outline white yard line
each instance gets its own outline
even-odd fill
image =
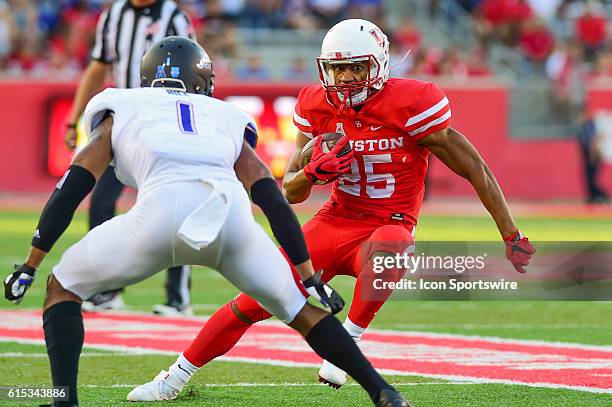
[[[289,382],[281,383],[253,383],[247,382],[245,383],[207,383],[192,385],[195,387],[320,387],[325,385],[321,383],[293,383]],[[405,383],[389,383],[393,386],[407,386],[430,385],[473,385],[478,383],[464,382],[409,382]],[[79,387],[100,388],[133,388],[139,385],[137,384],[116,384],[110,385],[86,384]],[[348,383],[343,386],[352,387],[361,386],[357,383]]]
[[[593,393],[612,394],[612,389],[601,389],[579,386],[562,385],[547,383],[536,383],[520,382],[501,379],[485,379],[469,377],[457,375],[446,375],[426,374],[419,372],[413,372],[399,371],[388,369],[379,369],[379,372],[386,375],[428,377],[429,378],[447,380],[450,382],[432,382],[398,383],[398,385],[419,385],[424,383],[435,384],[495,384],[516,385],[540,388],[563,389]],[[216,359],[217,361],[250,363],[289,367],[319,367],[319,363],[301,363],[285,361],[254,359],[242,357],[228,357],[224,356]],[[127,348],[127,351],[114,353],[116,355],[127,356],[150,355],[160,354],[165,355],[178,355],[174,352],[169,352],[146,350],[140,350]],[[121,350],[126,349],[119,346],[105,346],[96,345],[88,347],[93,348]],[[113,355],[113,353],[98,353],[91,352],[90,355],[101,356]],[[321,385],[317,383],[304,383],[303,386],[316,385]],[[34,354],[34,357],[46,357],[46,354]],[[117,385],[120,387],[134,387],[137,385]],[[23,357],[31,356],[32,354],[23,353]],[[283,384],[286,385],[303,385],[302,384]],[[219,384],[218,386],[229,386],[226,384]],[[87,351],[82,355],[88,356]],[[218,385],[207,384],[212,387]],[[34,341],[26,341],[29,343],[34,343]],[[37,343],[41,344],[44,342],[40,341]]]
[[[116,356],[131,356],[150,355],[150,352],[143,352],[139,353],[131,352],[82,352],[80,357],[93,357]],[[43,358],[47,358],[49,354],[45,353],[36,353],[14,352],[7,352],[5,353],[0,353],[0,358],[22,358],[26,357]]]

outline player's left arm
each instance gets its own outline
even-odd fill
[[[307,248],[300,225],[295,214],[282,194],[268,167],[257,155],[248,142],[244,139],[240,155],[234,166],[237,177],[243,184],[246,190],[250,192],[252,201],[261,208],[268,219],[274,234],[303,279],[311,277],[314,273]]]
[[[5,289],[5,298],[18,304],[33,281],[36,271],[49,251],[70,224],[76,209],[82,201],[93,188],[96,182],[108,166],[112,158],[111,137],[113,119],[110,115],[104,117],[91,133],[89,142],[74,158],[69,168],[59,182],[44,208],[41,215],[25,262],[16,268],[4,281]]]
[[[507,246],[507,256],[518,272],[525,273],[523,267],[528,264],[531,255],[535,253],[535,249],[520,232],[514,221],[507,202],[499,185],[492,172],[474,146],[460,132],[450,127],[431,133],[417,142],[429,150],[448,167],[453,171],[471,183],[483,204],[492,216]]]

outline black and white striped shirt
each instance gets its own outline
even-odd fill
[[[151,6],[138,8],[131,5],[130,0],[117,0],[103,12],[98,21],[95,44],[91,54],[92,59],[108,64],[112,63],[116,88],[131,88],[140,86],[140,63],[143,55],[152,44],[168,36],[177,35],[195,39],[194,30],[187,15],[172,0],[158,0]]]

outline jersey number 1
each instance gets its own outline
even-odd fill
[[[176,104],[178,124],[180,129],[182,133],[187,134],[196,135],[197,131],[195,126],[194,115],[194,108],[192,104],[188,102],[179,100]]]

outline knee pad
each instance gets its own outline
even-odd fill
[[[408,228],[400,225],[384,225],[375,230],[363,244],[359,254],[359,259],[357,259],[355,265],[362,278],[368,276],[372,279],[379,278],[390,281],[398,281],[405,273],[406,269],[402,269],[385,267],[379,257],[395,256],[398,254],[403,257],[405,255],[412,256],[415,251],[415,244],[413,236]]]
[[[232,311],[236,314],[238,318],[244,322],[252,324],[267,319],[272,315],[266,311],[257,301],[243,293],[241,293],[231,301],[231,305]]]
[[[366,241],[363,253],[366,260],[370,260],[374,254],[382,252],[389,254],[414,254],[415,250],[415,241],[409,229],[403,226],[397,225],[384,225],[375,230]]]

